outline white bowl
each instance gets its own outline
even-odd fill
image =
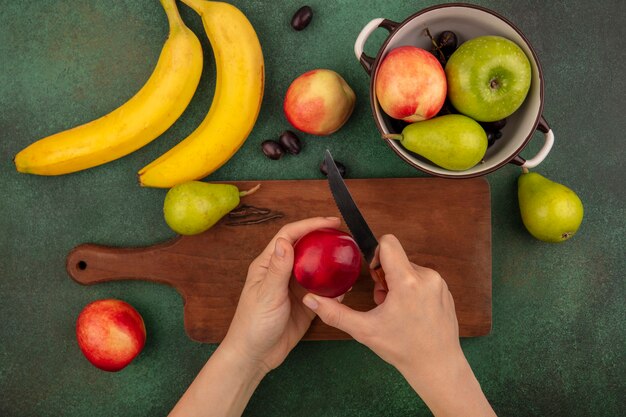
[[[427,27],[433,36],[445,30],[451,30],[456,33],[460,44],[475,37],[486,35],[498,35],[513,41],[522,48],[528,57],[532,68],[532,77],[530,89],[524,103],[515,113],[508,117],[502,138],[489,147],[483,161],[470,169],[462,171],[453,171],[442,168],[423,158],[407,150],[397,141],[387,140],[388,145],[403,159],[412,166],[432,175],[451,178],[465,178],[481,176],[494,171],[510,162],[528,168],[536,167],[548,154],[554,142],[554,134],[542,116],[544,83],[542,72],[537,56],[527,39],[511,22],[491,10],[482,7],[466,4],[453,3],[430,7],[417,12],[400,23],[381,18],[373,19],[361,31],[355,43],[355,53],[364,68],[371,77],[370,90],[370,103],[377,127],[381,134],[398,133],[405,124],[389,117],[381,109],[375,94],[375,86],[378,66],[387,53],[400,46],[410,45],[430,50],[431,42],[425,31]],[[369,35],[380,26],[390,32],[374,59],[363,53],[363,46]],[[532,138],[536,129],[544,133],[544,145],[534,158],[527,160],[522,159],[519,154]]]

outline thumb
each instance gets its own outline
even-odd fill
[[[292,273],[294,253],[293,252],[293,248],[288,241],[282,238],[278,238],[275,243],[275,247],[270,259],[266,277],[263,283],[264,288],[266,288],[269,293],[274,293],[287,289]]]
[[[328,325],[343,331],[349,334],[354,338],[358,340],[363,330],[367,325],[364,315],[364,313],[356,311],[344,305],[334,298],[328,298],[315,295],[309,293],[302,300],[305,305],[316,313],[321,320]]]

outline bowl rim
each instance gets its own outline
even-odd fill
[[[494,11],[485,7],[466,3],[447,3],[432,6],[422,9],[406,18],[395,26],[380,47],[371,65],[370,82],[370,106],[378,131],[383,134],[383,128],[376,111],[375,80],[382,54],[399,29],[400,29],[419,16],[432,11],[445,8],[458,7],[475,9],[489,14],[501,20],[513,29],[523,40],[530,51],[539,75],[539,108],[532,127],[527,136],[517,149],[509,156],[492,167],[472,173],[464,174],[462,170],[457,174],[436,172],[419,165],[401,153],[392,145],[390,140],[384,140],[390,148],[408,164],[426,173],[437,177],[458,179],[480,177],[493,172],[512,161],[520,166],[523,162],[518,156],[532,138],[538,127],[542,130],[540,123],[543,119],[544,97],[544,80],[542,68],[537,55],[530,41],[519,28],[508,19]]]

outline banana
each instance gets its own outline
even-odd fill
[[[77,127],[58,133],[35,142],[17,154],[14,160],[18,172],[42,175],[59,175],[77,171],[103,164],[131,153],[155,139],[171,126],[186,108],[195,92],[202,72],[203,60],[201,44],[193,32],[185,26],[179,14],[174,0],[160,0],[169,21],[169,35],[163,47],[155,69],[143,87],[127,102],[103,117]]]
[[[168,188],[183,182],[203,178],[217,169],[229,160],[246,140],[254,125],[260,110],[264,88],[264,62],[261,47],[255,30],[242,12],[230,4],[203,0],[181,0],[202,17],[203,24],[214,52],[216,63],[216,87],[210,110],[197,129],[173,148],[139,171],[139,181],[142,186]]]

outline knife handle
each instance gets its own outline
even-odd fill
[[[384,271],[380,265],[376,266],[378,267],[372,268],[370,269],[372,277],[375,282],[380,283],[384,290],[388,292],[388,287],[386,283],[385,275]]]

